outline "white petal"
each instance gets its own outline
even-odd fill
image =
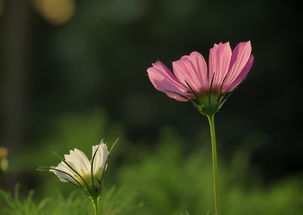
[[[70,150],[70,154],[68,154],[64,156],[67,163],[72,166],[74,170],[78,172],[81,176],[86,177],[84,176],[90,175],[90,163],[86,155],[81,151],[75,148],[74,150]]]
[[[63,161],[59,163],[58,166],[52,166],[52,168],[55,168],[50,170],[50,172],[52,172],[58,177],[60,181],[65,182],[69,182],[76,183],[74,179],[70,176],[73,176],[74,174],[70,168],[63,162]],[[56,169],[61,170],[59,171],[53,170]]]
[[[92,159],[94,159],[90,162],[93,162],[93,174],[99,174],[103,171],[104,167],[105,167],[109,152],[108,153],[107,145],[103,143],[103,139],[100,144],[92,147]],[[93,157],[96,152],[96,154],[94,158]]]

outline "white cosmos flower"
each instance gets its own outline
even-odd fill
[[[53,172],[59,179],[60,181],[64,182],[68,182],[72,183],[76,185],[80,185],[91,191],[97,188],[98,191],[101,186],[101,180],[107,161],[109,153],[108,149],[106,144],[104,144],[102,139],[101,143],[92,147],[92,155],[90,161],[87,157],[83,152],[78,149],[70,150],[69,154],[64,155],[65,161],[61,161],[57,166],[52,166],[49,171]]]

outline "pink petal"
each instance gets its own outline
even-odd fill
[[[184,87],[177,79],[169,69],[161,62],[157,62],[153,64],[153,66],[147,69],[148,75],[151,82],[156,89],[160,91],[165,93],[166,95],[179,101],[187,101],[186,99],[172,92],[175,92],[180,94],[185,95],[188,90],[188,88]]]
[[[235,80],[243,70],[244,68],[247,64],[251,56],[251,50],[252,50],[250,41],[246,42],[240,42],[233,51],[230,63],[229,70],[227,77],[224,83],[225,86],[228,86],[235,81]]]
[[[182,57],[181,59],[172,63],[173,65],[174,73],[178,79],[184,86],[188,86],[189,85],[195,92],[199,92],[200,90],[200,85],[198,75],[196,72],[194,67],[190,60],[186,57]]]
[[[254,60],[254,56],[252,54],[247,63],[240,74],[238,76],[230,85],[223,89],[223,92],[229,92],[235,89],[242,81],[247,75],[249,72],[253,64]]]
[[[224,43],[216,44],[215,44],[213,48],[210,49],[209,56],[209,85],[211,84],[212,78],[213,80],[213,85],[212,83],[213,88],[220,88],[222,84],[222,83],[226,76],[228,72],[229,67],[232,54],[232,53],[229,42]]]
[[[183,56],[180,60],[176,61],[173,62],[174,73],[178,79],[182,84],[186,86],[189,85],[195,92],[200,93],[201,90],[207,88],[206,83],[208,83],[207,76],[207,68],[206,63],[203,57],[200,53],[196,52],[192,52],[189,56],[187,55]]]
[[[199,52],[195,51],[188,56],[184,56],[184,58],[186,58],[191,62],[195,72],[195,76],[197,77],[199,83],[199,87],[200,91],[203,90],[205,91],[208,90],[209,85],[208,80],[208,75],[207,66],[206,62],[204,58]]]

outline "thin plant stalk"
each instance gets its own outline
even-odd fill
[[[215,215],[219,215],[221,214],[220,211],[219,194],[218,175],[218,166],[217,155],[216,136],[215,129],[214,114],[207,116],[209,124],[210,129],[212,154],[212,166],[213,184],[213,191],[214,205]]]
[[[92,198],[91,200],[93,204],[94,214],[95,215],[100,215],[100,206],[99,201],[100,201],[99,197],[94,197],[96,198]]]

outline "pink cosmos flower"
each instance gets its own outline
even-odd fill
[[[156,89],[165,93],[166,95],[179,101],[188,101],[199,100],[199,104],[195,103],[196,105],[203,106],[211,105],[210,103],[214,104],[214,99],[211,101],[205,102],[205,98],[210,96],[214,97],[217,102],[217,109],[223,104],[219,104],[225,101],[221,99],[224,95],[234,90],[245,78],[253,65],[254,58],[251,54],[252,49],[250,41],[245,42],[240,42],[232,52],[229,42],[216,44],[209,50],[209,60],[208,69],[205,59],[200,53],[195,51],[188,55],[181,57],[181,59],[173,62],[173,72],[170,71],[163,63],[159,61],[155,63],[149,68],[147,70],[149,78],[153,85]]]

